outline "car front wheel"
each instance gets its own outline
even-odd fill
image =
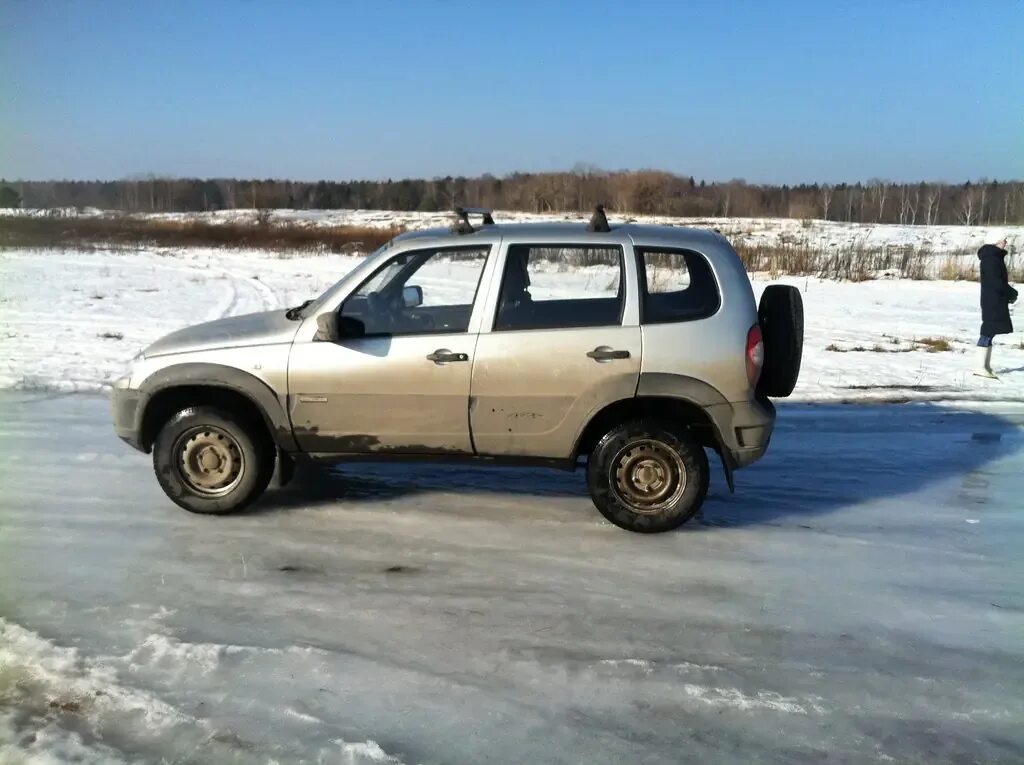
[[[213,407],[183,408],[160,429],[153,447],[154,469],[159,483],[169,498],[184,509],[201,514],[225,514],[242,509],[261,495],[269,483],[274,468],[274,452],[272,446],[256,424],[246,423],[230,413]]]
[[[689,433],[646,420],[638,420],[616,426],[598,442],[588,460],[588,489],[598,510],[612,523],[626,530],[642,533],[658,533],[676,528],[696,514],[702,505],[708,489],[709,470],[706,452]]]

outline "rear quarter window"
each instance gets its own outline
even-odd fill
[[[670,323],[699,320],[711,316],[717,312],[720,306],[720,293],[713,271],[705,256],[693,250],[669,248],[636,247],[636,251],[641,266],[643,287],[642,304],[642,324]]]

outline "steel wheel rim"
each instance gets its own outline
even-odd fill
[[[244,454],[237,440],[224,429],[214,426],[200,426],[188,430],[179,437],[174,448],[175,466],[180,479],[193,491],[204,496],[213,497],[226,495],[238,486],[245,472]]]
[[[656,514],[676,503],[685,490],[687,482],[687,472],[681,456],[667,444],[650,438],[632,442],[621,449],[611,463],[611,485],[618,498],[634,512],[643,515]]]

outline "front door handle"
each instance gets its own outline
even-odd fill
[[[440,364],[452,362],[465,362],[469,360],[468,354],[464,353],[456,353],[444,348],[441,348],[426,356],[427,360],[434,362],[436,364]]]
[[[627,359],[632,356],[628,350],[615,350],[608,346],[599,346],[585,355],[599,362],[620,359]]]

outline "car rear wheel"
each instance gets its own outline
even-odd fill
[[[627,530],[642,533],[658,533],[676,528],[696,514],[702,505],[708,489],[709,469],[705,450],[686,432],[669,428],[651,420],[638,420],[616,426],[598,442],[588,460],[588,485],[593,502],[601,513],[612,523]]]
[[[243,422],[231,413],[212,407],[190,407],[179,412],[162,427],[156,438],[153,449],[154,470],[161,487],[171,500],[190,512],[206,514],[225,514],[242,509],[261,495],[269,483],[274,467],[274,452],[269,440],[256,424]]]

